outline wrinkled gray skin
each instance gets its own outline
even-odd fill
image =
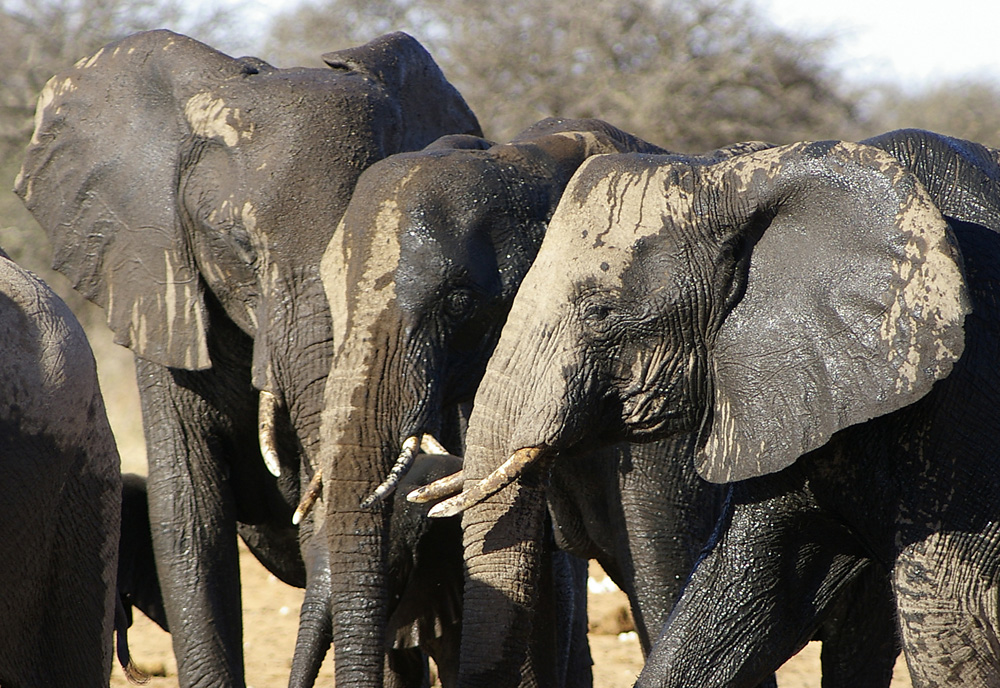
[[[323,419],[321,461],[325,508],[354,514],[333,527],[326,521],[332,568],[350,552],[366,551],[374,562],[384,558],[385,533],[390,533],[394,498],[369,508],[359,506],[389,472],[406,438],[427,433],[439,438],[450,451],[461,454],[461,435],[454,420],[458,405],[471,400],[520,282],[535,256],[550,217],[568,180],[583,160],[595,154],[630,151],[663,152],[601,121],[546,119],[504,144],[449,137],[422,151],[391,156],[365,171],[323,261],[323,279],[333,314],[334,352]],[[547,607],[530,646],[534,651],[525,666],[522,685],[583,685],[591,680],[584,626],[575,646],[556,641],[556,628],[574,621]],[[392,596],[382,598],[377,590],[397,584],[383,575],[370,578],[369,613],[383,619],[393,613]],[[585,563],[556,562],[557,572],[549,571],[546,556],[546,581],[567,565],[581,586],[585,583]],[[334,619],[346,615],[336,600],[355,593],[333,578]],[[540,535],[539,546],[550,553],[552,536]],[[356,633],[342,641],[352,646],[363,639]],[[579,602],[586,597],[582,589],[575,593]],[[554,595],[544,594],[546,605]]]
[[[330,351],[330,317],[318,272],[320,260],[362,169],[389,154],[423,147],[445,133],[480,134],[475,117],[420,44],[405,34],[390,34],[365,45],[324,56],[331,69],[276,69],[255,58],[233,59],[191,39],[163,30],[128,36],[53,78],[40,96],[35,133],[15,189],[49,235],[55,249],[53,263],[86,296],[105,308],[117,341],[135,352],[149,462],[149,506],[156,560],[182,686],[243,686],[237,531],[276,575],[316,595],[311,579],[324,575],[325,560],[311,551],[312,523],[295,530],[290,521],[301,490],[301,466],[313,464]],[[364,632],[350,654],[336,653],[338,686],[381,685],[370,665],[383,662],[383,645]],[[268,390],[279,400],[276,422],[281,477],[276,480],[264,467],[257,441],[258,390]],[[341,561],[345,586],[362,588],[370,564],[362,561]],[[370,622],[356,594],[341,603],[354,614],[352,633]],[[328,524],[340,518],[328,510]]]
[[[531,607],[508,572],[531,568],[532,529],[541,518],[546,453],[556,462],[577,446],[695,434],[697,472],[711,481],[734,485],[714,546],[694,571],[638,682],[643,686],[750,686],[780,666],[812,633],[841,590],[860,583],[871,568],[889,573],[897,603],[903,646],[915,686],[1000,684],[996,588],[1000,514],[997,446],[1000,256],[997,152],[925,132],[901,131],[874,139],[870,145],[824,142],[775,148],[718,163],[639,156],[606,156],[585,163],[567,189],[534,265],[524,282],[478,393],[467,436],[466,491],[522,446],[543,449],[513,484],[486,497],[462,516],[468,566],[463,632],[472,645],[497,630],[470,623],[476,609],[508,604]],[[462,656],[462,686],[492,685],[489,664],[475,672]],[[462,507],[451,501],[437,511],[445,515]]]
[[[0,249],[0,388],[5,392],[0,411],[0,608],[0,686],[23,687],[71,685],[85,687],[107,686],[111,668],[121,482],[118,454],[99,388],[94,358],[83,330],[66,305],[38,278],[19,267]]]

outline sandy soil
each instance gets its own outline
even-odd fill
[[[241,564],[244,606],[244,643],[247,683],[250,688],[282,688],[286,686],[293,651],[302,591],[280,582],[261,567],[246,549],[241,548]],[[634,633],[620,632],[628,623],[626,597],[619,591],[597,592],[610,586],[603,584],[604,574],[596,565],[592,565],[593,587],[588,599],[591,624],[590,637],[596,688],[630,688],[642,666],[641,652]],[[178,683],[169,635],[136,611],[136,620],[129,634],[130,647],[137,664],[152,676],[147,686],[151,688],[176,688]],[[780,688],[820,688],[819,644],[811,644],[784,666],[777,675]],[[891,688],[909,688],[910,684],[904,663],[899,661]],[[332,654],[320,673],[319,686],[333,686]],[[118,667],[112,673],[111,685],[115,688],[125,688],[130,685]]]

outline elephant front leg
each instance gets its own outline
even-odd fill
[[[207,429],[208,419],[218,416],[203,398],[188,388],[176,384],[168,370],[136,358],[149,463],[148,490],[150,520],[156,563],[178,668],[179,684],[185,687],[212,688],[245,686],[242,652],[242,616],[234,499],[226,480],[228,471],[211,446],[220,442]]]
[[[839,594],[870,564],[843,526],[813,506],[804,494],[777,492],[781,495],[756,501],[734,499],[720,523],[716,543],[697,566],[636,684],[645,688],[683,686],[749,688],[761,684],[808,641],[828,615]]]
[[[913,686],[919,688],[946,686],[1000,686],[1000,595],[995,581],[983,574],[972,560],[959,561],[960,553],[969,551],[968,533],[936,533],[907,547],[898,555],[893,572],[893,586],[896,592],[903,646]],[[979,559],[988,563],[990,557],[986,556]],[[982,552],[991,552],[991,545]]]
[[[884,688],[890,685],[896,660],[900,650],[896,608],[888,574],[884,568],[873,563],[867,565],[838,596],[821,628],[814,639],[822,641],[821,665],[824,688]]]

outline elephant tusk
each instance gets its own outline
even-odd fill
[[[429,510],[428,516],[435,518],[449,517],[458,514],[481,501],[516,480],[525,469],[543,454],[543,447],[528,447],[517,450],[497,469],[470,489],[437,504]]]
[[[361,508],[369,508],[388,497],[396,488],[414,462],[420,449],[420,438],[414,435],[407,438],[403,443],[401,451],[387,478],[377,487],[373,493],[364,499],[361,503]]]
[[[258,420],[258,432],[260,449],[264,462],[270,473],[276,477],[280,477],[280,464],[278,456],[275,429],[275,420],[278,403],[275,395],[267,391],[261,391],[259,395]]]
[[[438,500],[456,495],[460,493],[464,484],[464,475],[462,470],[408,492],[406,499],[410,502],[415,503],[425,503]]]
[[[322,484],[322,473],[321,469],[317,469],[306,490],[292,518],[292,525],[299,525],[302,520],[310,511],[315,503],[321,492]]]
[[[421,438],[420,448],[423,453],[431,455],[444,455],[449,454],[448,450],[435,438],[429,434],[423,434]]]

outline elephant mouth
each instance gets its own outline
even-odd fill
[[[549,447],[542,445],[534,447],[526,447],[517,450],[500,466],[474,486],[437,504],[428,511],[428,516],[434,518],[444,518],[456,515],[477,504],[516,480],[530,466],[536,463],[552,451]],[[411,492],[408,496],[409,501],[427,501],[429,495],[440,494],[450,488],[457,488],[455,475],[448,476],[425,487]]]

